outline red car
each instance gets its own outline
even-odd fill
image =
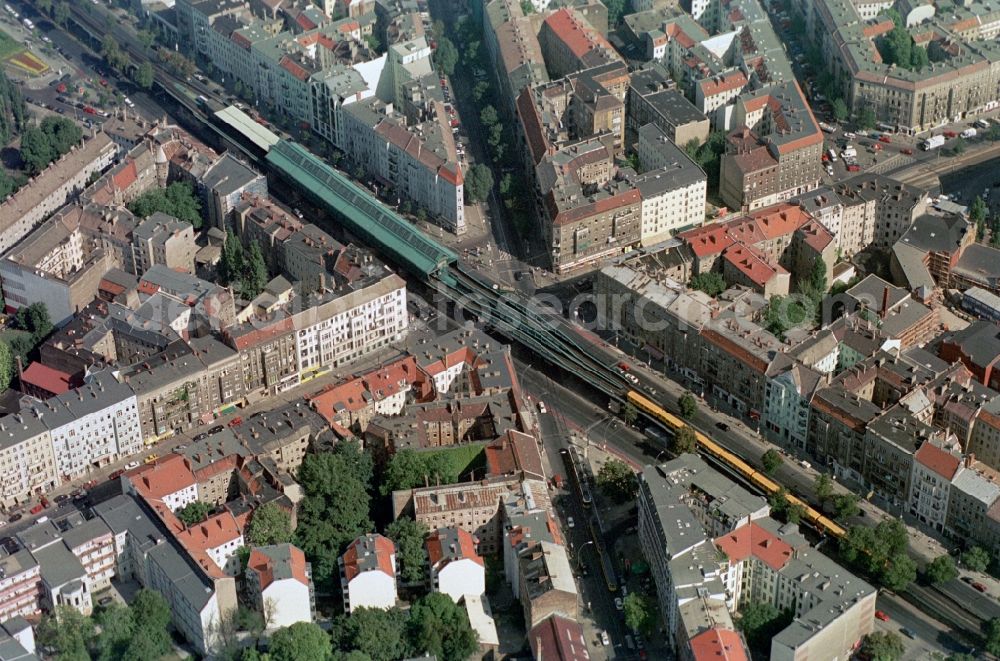
[[[96,110],[92,107],[88,106],[85,106],[83,110],[85,112],[83,113],[94,115],[96,114]]]
[[[618,365],[619,368],[624,371],[628,371],[630,368],[628,364],[624,362],[619,362]]]
[[[106,79],[102,78],[99,82],[100,85],[106,87],[108,86],[108,82]]]
[[[883,135],[879,137],[879,141],[884,143],[891,144],[891,139],[888,135]]]
[[[241,417],[237,416],[237,417],[231,420],[228,424],[229,427],[236,427],[242,424],[242,422],[243,422]]]
[[[907,155],[911,155],[914,153],[912,149],[908,148],[903,148],[902,150],[901,148],[901,153]]]
[[[949,131],[944,131],[943,134],[946,138],[955,138],[958,134],[954,131],[953,131],[947,130]]]
[[[34,515],[38,514],[43,511],[44,507],[40,504],[36,505],[30,509],[30,514]]]
[[[860,166],[857,164],[852,164],[847,166],[847,171],[851,172],[855,172],[860,171]]]
[[[974,581],[970,583],[973,588],[982,593],[987,592],[987,587],[983,584],[979,582]]]
[[[61,94],[66,92],[67,91],[67,87],[64,83],[60,83],[56,88],[57,92],[61,93]]]
[[[889,621],[889,618],[890,619],[888,615],[882,611],[879,610],[875,612],[875,617],[880,620],[883,621]]]
[[[123,469],[118,469],[110,474],[108,478],[110,482],[116,480],[124,474],[125,470]]]

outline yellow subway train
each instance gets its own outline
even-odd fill
[[[725,449],[699,431],[695,430],[699,450],[722,462],[745,477],[749,481],[769,495],[778,492],[781,488],[778,484],[761,472],[755,469],[733,453]],[[627,400],[638,409],[675,431],[686,425],[683,420],[672,414],[651,400],[636,391],[628,391]],[[813,508],[796,496],[789,493],[787,497],[790,504],[800,506],[805,512],[804,519],[823,533],[839,538],[845,535],[845,529],[817,510]]]

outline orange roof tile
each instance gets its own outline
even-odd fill
[[[257,573],[260,589],[264,590],[274,582],[274,567],[275,559],[255,547],[251,552],[248,561],[248,569]],[[290,568],[293,579],[307,586],[309,585],[309,578],[306,572],[306,561],[303,551],[295,546],[288,544],[287,548],[290,558]]]
[[[921,464],[945,479],[949,481],[954,477],[961,465],[961,459],[950,453],[934,445],[928,441],[925,441],[918,450],[915,455],[915,459]]]
[[[733,71],[724,74],[699,81],[699,85],[703,93],[706,98],[722,93],[729,92],[735,90],[741,89],[746,85],[748,81],[745,74],[741,71]]]
[[[242,536],[242,532],[234,516],[229,511],[224,511],[218,514],[210,516],[205,521],[187,528],[175,535],[186,548],[206,551],[217,548],[235,540]]]
[[[476,551],[475,541],[472,534],[461,528],[457,527],[442,528],[432,532],[425,541],[430,566],[439,572],[449,562],[465,559],[469,559],[483,567],[485,563]]]
[[[553,34],[561,40],[569,49],[575,57],[580,58],[591,50],[602,48],[614,52],[611,46],[602,35],[581,20],[573,9],[567,8],[562,8],[548,17],[545,22]]]
[[[730,629],[716,627],[702,632],[690,639],[691,654],[693,661],[749,661],[749,656],[741,638],[738,633]]]
[[[716,546],[728,556],[730,563],[739,563],[751,557],[755,557],[776,571],[782,569],[792,557],[793,549],[789,544],[755,522],[751,522],[740,527],[728,534],[721,536],[715,540]]]
[[[342,557],[345,579],[349,582],[363,571],[365,565],[370,565],[367,570],[379,569],[391,577],[395,577],[395,570],[392,557],[395,553],[395,547],[392,541],[379,534],[373,534],[360,537],[352,542]],[[369,560],[374,555],[374,564]]]
[[[30,385],[49,393],[56,395],[64,393],[71,389],[73,380],[71,375],[38,362],[33,362],[23,372],[19,379],[23,384]]]
[[[183,455],[175,454],[170,454],[151,463],[142,466],[129,473],[128,477],[138,493],[145,498],[158,500],[194,485],[196,481],[191,469]]]

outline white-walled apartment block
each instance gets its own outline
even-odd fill
[[[453,526],[439,529],[430,533],[425,542],[429,560],[431,589],[450,596],[457,604],[464,595],[481,595],[485,593],[485,567],[483,559],[478,555],[472,535],[464,529]]]
[[[649,246],[670,238],[679,231],[700,226],[704,223],[707,188],[707,174],[673,143],[661,129],[652,124],[647,124],[638,130],[640,165],[645,172],[633,178],[631,182],[640,192],[642,198],[640,239],[643,246]]]
[[[248,589],[256,607],[260,612],[268,614],[267,625],[269,629],[286,627],[298,622],[312,622],[315,608],[310,566],[301,549],[289,544],[254,547],[249,558],[246,574]]]
[[[128,385],[117,381],[109,372],[98,372],[91,376],[86,385],[48,400],[31,402],[25,412],[31,411],[50,431],[57,472],[61,478],[71,478],[84,475],[92,468],[105,466],[119,459],[139,452],[143,445],[136,395]]]
[[[26,501],[34,495],[46,493],[57,485],[59,481],[52,444],[51,435],[47,427],[35,416],[18,413],[0,418],[0,504],[9,507]]]
[[[198,499],[197,483],[191,469],[186,463],[183,455],[171,454],[154,463],[142,466],[129,473],[129,478],[123,481],[123,491],[137,496],[140,492],[147,497],[161,501],[174,513]]]
[[[395,546],[391,540],[379,534],[369,534],[354,540],[339,560],[341,583],[345,608],[348,613],[360,607],[389,609],[395,606],[397,599]]]

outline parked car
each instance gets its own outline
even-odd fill
[[[238,416],[234,418],[228,423],[229,428],[230,427],[236,427],[241,425],[243,421],[241,417]]]
[[[57,505],[61,505],[69,500],[70,496],[67,494],[59,494],[54,499]]]
[[[622,611],[623,611],[623,601],[620,597],[616,597],[614,600],[615,606],[617,610]]]
[[[877,610],[875,613],[875,617],[880,620],[883,621],[889,621],[889,616],[881,610]]]
[[[144,463],[146,464],[150,464],[155,462],[159,457],[156,453],[152,453],[145,458]]]
[[[987,586],[982,583],[977,581],[970,582],[970,584],[973,588],[982,593],[986,593],[988,590]]]
[[[102,607],[106,606],[110,604],[115,600],[110,596],[106,596],[98,600],[98,605]]]
[[[891,144],[891,138],[887,135],[882,135],[879,137],[879,141],[887,144]]]
[[[222,431],[223,431],[224,427],[220,425],[217,425],[209,430],[208,433],[209,435],[213,435]]]
[[[947,130],[942,133],[946,138],[954,138],[958,135],[957,132],[951,130]]]
[[[730,426],[727,423],[719,421],[721,422],[717,422],[715,426],[719,429],[724,432],[728,432],[730,430]]]
[[[34,515],[38,514],[44,510],[44,506],[43,505],[39,503],[34,506],[29,510],[30,514]]]
[[[600,638],[601,642],[604,646],[610,646],[610,639],[606,631],[602,631],[600,634]]]
[[[23,518],[23,514],[19,512],[11,515],[8,520],[9,523],[13,523],[18,521],[22,519]]]
[[[126,469],[118,469],[110,474],[108,477],[109,481],[113,481],[119,479],[124,473]]]
[[[573,517],[567,517],[567,526],[571,529],[575,527],[575,523]]]
[[[133,460],[133,461],[128,462],[125,467],[126,470],[131,470],[138,467],[140,465],[138,461],[137,460]]]
[[[904,148],[902,150],[901,148],[901,153],[907,155],[911,155],[914,153],[912,148]]]

